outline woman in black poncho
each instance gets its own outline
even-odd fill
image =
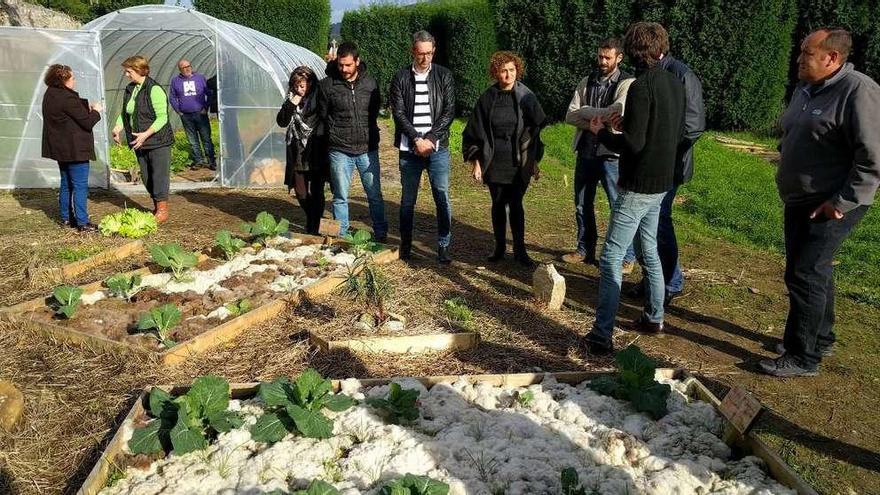
[[[474,179],[487,185],[492,199],[492,222],[496,246],[488,261],[498,261],[504,257],[506,249],[506,228],[509,209],[510,228],[513,239],[514,258],[525,266],[533,266],[533,262],[526,251],[524,238],[525,222],[522,200],[532,177],[539,178],[538,164],[543,154],[543,144],[540,140],[540,132],[545,123],[546,117],[535,95],[519,80],[523,73],[523,63],[520,57],[510,51],[499,51],[492,54],[489,71],[491,75],[497,82],[486,90],[479,98],[464,130],[462,147],[464,160],[472,163]]]

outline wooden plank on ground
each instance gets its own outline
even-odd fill
[[[446,350],[466,350],[476,347],[480,342],[479,334],[471,332],[421,335],[392,337],[375,337],[351,339],[339,341],[326,340],[313,332],[309,332],[309,341],[316,347],[325,352],[340,349],[348,349],[356,352],[391,353],[416,353]]]

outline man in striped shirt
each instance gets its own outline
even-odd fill
[[[423,171],[427,171],[436,208],[438,239],[437,259],[441,263],[450,263],[449,248],[451,237],[451,206],[449,196],[450,155],[448,148],[449,131],[454,115],[454,85],[452,73],[444,67],[432,63],[435,47],[434,37],[424,30],[413,34],[412,54],[414,63],[400,69],[392,80],[389,99],[395,123],[395,145],[399,150],[399,162],[402,189],[400,213],[400,257],[405,260],[411,257],[414,210]]]

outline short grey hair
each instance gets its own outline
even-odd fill
[[[428,42],[432,43],[432,46],[436,46],[435,38],[428,32],[424,30],[416,31],[412,36],[412,46],[414,46],[420,42]]]

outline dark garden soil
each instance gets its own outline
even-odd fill
[[[481,333],[481,346],[468,351],[392,356],[346,352],[316,353],[307,343],[307,330],[340,331],[356,316],[355,306],[337,293],[315,301],[311,310],[290,310],[245,332],[235,341],[170,369],[150,360],[135,360],[99,350],[59,343],[25,327],[0,322],[0,377],[16,383],[27,397],[25,419],[13,433],[0,437],[0,493],[73,493],[83,480],[142,388],[153,383],[187,383],[200,374],[215,373],[239,383],[296,374],[309,365],[334,378],[609,369],[610,359],[586,359],[579,342],[592,323],[599,279],[595,266],[556,264],[568,285],[566,305],[559,311],[546,311],[530,299],[531,272],[509,259],[494,264],[484,261],[492,247],[488,192],[470,182],[464,167],[455,160],[451,189],[454,221],[451,266],[435,262],[436,220],[426,180],[422,186],[416,217],[414,260],[383,266],[397,287],[388,309],[407,317],[407,328],[452,331],[441,302],[452,297],[462,297],[474,313],[474,328]],[[664,365],[691,370],[720,396],[732,385],[745,387],[768,407],[756,430],[792,466],[822,493],[880,494],[880,310],[839,297],[836,356],[825,360],[817,378],[779,380],[756,373],[756,360],[775,355],[771,349],[780,340],[787,310],[781,256],[720,240],[699,229],[679,229],[687,290],[668,308],[666,333],[649,337],[622,328],[614,338],[618,348],[634,342]],[[52,259],[59,247],[107,240],[86,238],[55,225],[58,204],[52,191],[0,193],[0,304],[7,305],[45,295],[52,286],[33,285],[25,276],[28,265]],[[250,220],[263,209],[302,226],[303,214],[283,191],[200,190],[172,195],[170,202],[171,219],[148,242],[178,242],[191,249],[211,244],[216,230]],[[526,198],[528,250],[539,261],[557,260],[572,247],[574,234],[570,187],[561,180],[545,178],[531,186]],[[394,174],[398,166],[387,146],[383,147],[383,186],[392,236],[396,235],[400,192]],[[97,218],[132,203],[147,206],[147,196],[124,197],[106,193],[92,193],[89,212]],[[368,208],[358,181],[353,185],[351,212],[355,227],[367,227]],[[131,259],[85,274],[77,283],[95,281],[141,262]],[[641,302],[623,298],[618,323],[623,327],[639,315]],[[638,280],[638,273],[626,277],[625,289]]]

